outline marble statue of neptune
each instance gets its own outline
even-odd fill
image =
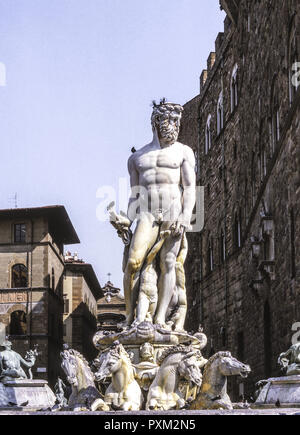
[[[135,308],[138,298],[140,276],[147,259],[148,254],[159,240],[164,239],[156,258],[149,285],[157,285],[157,307],[153,317],[153,323],[162,327],[166,326],[166,317],[176,286],[176,266],[178,258],[184,239],[186,244],[185,232],[189,228],[195,202],[195,158],[192,149],[178,141],[180,122],[183,109],[181,105],[167,102],[163,100],[158,104],[154,103],[151,121],[153,133],[153,141],[132,154],[128,161],[128,168],[130,176],[131,192],[127,213],[128,219],[123,218],[122,227],[126,232],[135,220],[136,224],[128,249],[124,269],[124,288],[126,307],[126,326],[130,326],[134,322]],[[154,289],[143,290],[152,296]],[[157,280],[152,276],[157,271]],[[168,237],[163,236],[167,231]]]

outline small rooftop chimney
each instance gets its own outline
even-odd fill
[[[208,72],[207,70],[203,70],[201,75],[200,78],[200,93],[201,93],[203,89],[208,76]]]
[[[209,71],[213,68],[215,61],[216,57],[216,53],[215,52],[211,52],[207,60],[207,70]]]

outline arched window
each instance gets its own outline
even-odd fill
[[[265,120],[262,120],[260,125],[259,136],[259,168],[260,178],[261,182],[262,182],[267,174],[267,154],[265,142],[264,137],[264,130]]]
[[[271,156],[273,155],[276,148],[277,142],[279,141],[280,137],[280,109],[278,93],[277,85],[277,81],[275,78],[272,88],[271,97],[271,101],[270,106],[271,106],[269,123],[270,143],[270,152]]]
[[[255,164],[255,152],[252,152],[251,172],[251,207],[253,208],[255,204],[255,202],[256,196],[255,198],[256,190],[256,183]]]
[[[207,247],[207,269],[208,273],[211,273],[213,271],[214,267],[214,262],[213,245],[213,241],[212,237],[209,237]]]
[[[12,283],[11,287],[14,288],[24,288],[28,287],[28,271],[26,267],[22,264],[17,264],[12,267]]]
[[[242,237],[241,218],[241,211],[238,211],[240,212],[235,214],[234,225],[233,232],[234,230],[234,244],[236,249],[237,249],[241,248],[242,244]]]
[[[69,295],[65,294],[63,295],[64,307],[64,314],[69,314],[70,310],[70,306],[68,296]]]
[[[27,331],[26,316],[25,312],[18,310],[20,311],[15,311],[11,313],[10,319],[9,332],[10,335],[26,335]]]
[[[211,115],[209,115],[207,120],[205,132],[205,154],[209,154],[208,153],[211,148],[212,141],[211,138]]]
[[[295,278],[296,274],[296,254],[295,235],[295,217],[294,208],[292,208],[290,212],[290,233],[291,253],[291,277],[292,279]]]
[[[298,55],[297,40],[295,21],[295,18],[294,19],[290,31],[288,52],[289,51],[288,61],[289,65],[289,92],[290,104],[294,103],[293,102],[299,86],[299,78],[297,75],[297,71],[299,71],[299,64],[300,60]]]
[[[237,158],[237,144],[238,143],[234,142],[233,147],[233,159],[236,160]]]
[[[262,238],[264,242],[263,245],[264,260],[267,261],[274,261],[275,259],[275,241],[274,232],[275,234],[274,226],[274,222],[270,215],[269,218],[264,220],[262,230]]]
[[[267,157],[266,153],[265,146],[262,146],[260,152],[260,167],[261,181],[263,181],[265,176],[266,176],[267,172]]]
[[[199,278],[201,282],[203,278],[203,239],[201,234],[200,233],[199,250]]]
[[[226,258],[226,246],[225,235],[223,229],[221,229],[219,241],[219,245],[220,261],[223,264],[225,262]]]
[[[231,81],[231,112],[233,112],[237,106],[238,104],[238,66],[237,63],[234,67],[232,74]]]
[[[245,225],[247,222],[248,218],[249,198],[250,196],[248,188],[248,179],[249,178],[245,177],[244,182],[244,211]]]
[[[220,134],[223,128],[224,124],[224,117],[223,98],[223,92],[221,92],[219,96],[217,107],[217,134]]]
[[[270,142],[270,151],[271,157],[274,153],[276,148],[276,145],[280,138],[280,118],[279,105],[276,99],[272,104],[271,115],[269,120]]]

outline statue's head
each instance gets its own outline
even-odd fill
[[[232,356],[230,352],[219,352],[211,357],[207,365],[208,368],[212,364],[216,364],[219,370],[224,376],[228,376],[239,375],[244,378],[248,377],[251,371],[251,367],[241,362]]]
[[[158,137],[161,142],[167,145],[171,145],[177,141],[179,133],[181,117],[182,117],[183,107],[179,104],[167,102],[164,98],[159,104],[153,103],[153,110],[151,119],[152,127],[153,131],[157,131]]]
[[[200,364],[198,352],[194,351],[190,352],[186,355],[182,355],[180,361],[178,365],[178,371],[181,377],[188,381],[192,382],[193,383],[198,386],[201,386],[202,382],[202,374],[200,368]]]
[[[1,345],[1,347],[6,349],[7,350],[11,350],[12,346],[12,344],[9,340],[5,340]]]
[[[154,357],[154,350],[153,346],[149,343],[144,343],[140,348],[140,356],[143,361],[153,361]]]

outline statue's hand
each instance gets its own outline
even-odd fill
[[[185,231],[187,231],[190,227],[190,217],[185,216],[184,214],[180,214],[177,221],[171,226],[171,228],[173,236],[178,237],[183,235]]]
[[[25,358],[26,363],[25,365],[30,368],[33,367],[36,361],[36,358],[38,354],[37,349],[33,350],[29,350],[26,354],[24,360]]]
[[[117,214],[116,217],[115,223],[120,227],[123,229],[127,229],[131,226],[132,222],[130,221],[128,217],[122,214]]]
[[[180,221],[178,221],[172,225],[170,229],[171,229],[173,237],[180,237],[183,235],[187,228],[187,226],[184,222]]]
[[[112,204],[111,202],[107,208],[107,209],[109,213],[109,219],[111,224],[121,231],[130,228],[130,227],[132,223],[125,213],[124,212],[120,212],[120,214],[117,214],[114,207],[115,207],[115,203],[113,201]]]
[[[112,225],[117,231],[119,237],[122,238],[124,244],[126,245],[130,245],[132,234],[130,228],[132,224],[132,223],[125,213],[117,214],[113,209],[109,208],[108,209],[110,218],[110,222]]]

